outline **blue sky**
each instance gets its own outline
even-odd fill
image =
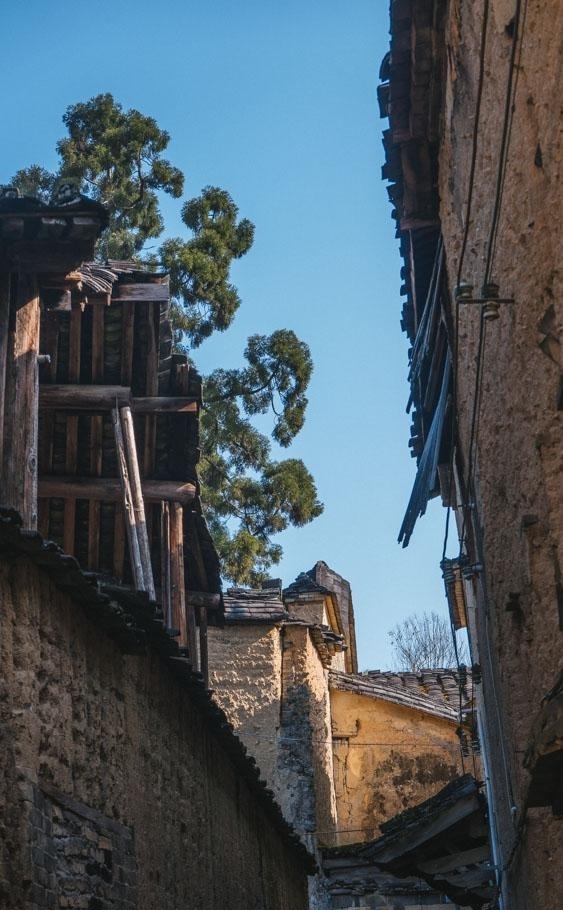
[[[315,478],[326,511],[311,526],[282,534],[284,560],[277,571],[286,585],[321,558],[351,581],[355,607],[361,668],[386,668],[393,664],[386,631],[411,612],[446,608],[439,568],[446,512],[435,501],[419,524],[407,551],[395,542],[416,469],[407,447],[410,420],[406,413],[407,342],[400,329],[400,261],[385,187],[381,179],[383,127],[376,103],[379,64],[388,47],[388,4],[382,0],[284,0],[208,0],[201,2],[99,0],[95,6],[83,0],[29,0],[21,4],[4,4],[0,17],[3,40],[1,109],[5,135],[0,152],[0,182],[6,182],[18,168],[34,163],[56,168],[55,143],[65,133],[61,118],[67,106],[108,90],[126,108],[134,107],[156,119],[171,135],[168,158],[186,174],[186,197],[197,195],[208,183],[226,188],[257,230],[254,246],[232,273],[243,302],[234,327],[202,348],[194,358],[201,370],[239,364],[247,335],[291,327],[310,346],[315,364],[306,426],[287,454],[304,459]],[[180,203],[167,200],[163,206],[169,235],[181,234]]]

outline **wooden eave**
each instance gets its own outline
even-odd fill
[[[379,868],[400,877],[418,875],[436,890],[446,895],[452,900],[479,910],[490,905],[496,894],[496,877],[491,855],[485,803],[479,783],[468,774],[451,782],[433,797],[381,825],[383,836],[377,840],[359,847],[359,854]]]

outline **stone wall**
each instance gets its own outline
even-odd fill
[[[441,216],[451,288],[459,277],[480,291],[492,237],[495,200],[499,201],[497,230],[493,237],[491,278],[500,285],[501,297],[514,297],[514,303],[501,305],[499,320],[485,324],[481,354],[480,407],[475,411],[475,366],[479,351],[479,308],[459,306],[458,341],[458,397],[463,477],[467,483],[471,429],[477,419],[473,476],[477,511],[472,527],[471,556],[483,561],[485,570],[472,580],[474,660],[481,662],[489,759],[499,857],[512,909],[561,905],[563,901],[563,875],[560,862],[563,821],[554,819],[549,808],[525,809],[528,779],[521,763],[535,718],[562,665],[563,630],[561,586],[563,563],[563,404],[562,397],[563,261],[559,231],[562,201],[561,84],[563,73],[563,7],[535,0],[522,4],[514,69],[513,100],[505,101],[517,7],[507,0],[490,0],[484,52],[482,42],[483,3],[458,0],[451,4],[447,29],[448,61],[440,171]],[[484,71],[470,218],[464,245],[481,51]],[[505,110],[509,112],[508,150],[499,195],[499,166]],[[463,247],[465,254],[461,270],[458,261]]]
[[[416,805],[434,795],[456,775],[462,773],[459,739],[456,734],[456,723],[421,711],[346,691],[331,690],[336,799],[338,807],[338,835],[335,842],[338,846],[380,837],[379,825],[405,809]]]
[[[53,586],[43,573],[25,560],[9,562],[0,561],[0,907],[4,910],[53,910],[64,907],[111,910],[175,910],[179,907],[287,910],[306,906],[307,881],[300,852],[291,842],[269,801],[258,799],[241,767],[207,719],[204,693],[177,679],[169,665],[156,655],[127,656],[82,613],[81,607]]]

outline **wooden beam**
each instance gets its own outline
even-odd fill
[[[92,307],[92,382],[97,383],[103,379],[104,371],[104,305],[97,304]],[[100,531],[100,519],[101,505],[99,501],[91,500],[89,504],[88,535],[88,568],[97,569],[99,565]],[[103,459],[103,416],[95,415],[90,418],[90,472],[92,476],[101,476]]]
[[[161,500],[160,517],[161,571],[161,601],[166,623],[170,629],[172,626],[171,583],[171,556],[170,525],[170,508],[167,502]]]
[[[176,503],[172,503],[170,507],[170,575],[171,601],[171,627],[179,630],[179,644],[183,647],[188,646],[189,654],[194,670],[197,666],[197,653],[192,647],[192,632],[186,612],[185,589],[183,533],[183,507]],[[195,641],[195,627],[194,629],[193,641]]]
[[[159,413],[197,413],[198,409],[198,402],[196,398],[190,397],[175,397],[153,396],[154,397],[137,398],[133,398],[132,403],[132,410],[136,413],[140,414]]]
[[[137,301],[144,302],[152,302],[169,301],[170,293],[168,282],[164,283],[131,283],[119,282],[114,285],[113,292],[113,299],[131,302]]]
[[[200,671],[203,677],[205,688],[209,689],[209,672],[208,647],[207,610],[203,607],[199,607],[199,627],[200,649]]]
[[[82,309],[78,306],[71,308],[69,330],[69,347],[68,376],[69,382],[78,383],[80,377],[81,351]],[[77,467],[78,432],[78,417],[68,415],[66,423],[67,436],[66,443],[65,469],[69,475],[76,473]],[[75,549],[75,502],[71,499],[67,499],[64,504],[63,545],[65,552],[74,554]]]
[[[117,478],[99,478],[68,476],[53,476],[41,477],[38,484],[40,497],[52,498],[83,499],[94,499],[112,502],[122,502],[122,492],[120,482]],[[162,500],[169,502],[177,502],[183,505],[190,505],[194,500],[196,493],[195,485],[181,481],[161,481],[144,479],[142,483],[143,499],[152,502],[158,502]]]
[[[41,409],[80,411],[110,411],[117,406],[121,407],[130,403],[131,397],[131,391],[129,387],[119,386],[95,385],[65,384],[63,385],[48,385],[40,387],[39,402]]]
[[[37,281],[34,274],[23,272],[18,275],[15,308],[7,349],[7,365],[4,413],[4,428],[10,432],[4,434],[4,454],[0,493],[0,502],[15,509],[21,514],[24,529],[33,530],[37,529],[38,400],[39,383],[37,356],[39,352],[40,320],[40,304]]]
[[[158,395],[158,371],[159,349],[158,342],[159,322],[159,306],[155,307],[154,303],[146,303],[146,310],[147,342],[145,389],[146,395],[151,397]],[[156,448],[156,419],[153,413],[149,412],[145,415],[144,430],[143,476],[150,476],[154,471]]]
[[[194,607],[204,607],[209,610],[216,610],[220,608],[221,602],[221,595],[218,593],[214,593],[191,590],[187,592],[187,596]]]
[[[42,409],[78,411],[108,411],[115,407],[117,402],[118,407],[130,406],[134,413],[143,414],[166,413],[197,413],[198,407],[197,399],[190,397],[167,397],[161,396],[151,397],[131,398],[131,387],[120,386],[65,384],[63,385],[45,385],[40,387],[39,404]]]
[[[132,304],[125,302],[122,305],[121,336],[121,365],[120,378],[122,386],[130,387],[132,379],[135,309]],[[123,578],[125,555],[125,517],[123,508],[116,504],[114,523],[114,574],[116,578]]]
[[[485,862],[491,860],[491,853],[489,845],[484,845],[461,852],[446,855],[437,859],[417,862],[417,866],[423,873],[433,875],[446,873],[454,871],[466,866]]]

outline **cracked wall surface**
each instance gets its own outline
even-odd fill
[[[456,733],[456,723],[415,710],[345,691],[332,690],[331,694],[336,797],[338,809],[338,844],[353,843],[378,837],[380,824],[407,808],[418,804],[436,793],[462,770],[459,740]]]

